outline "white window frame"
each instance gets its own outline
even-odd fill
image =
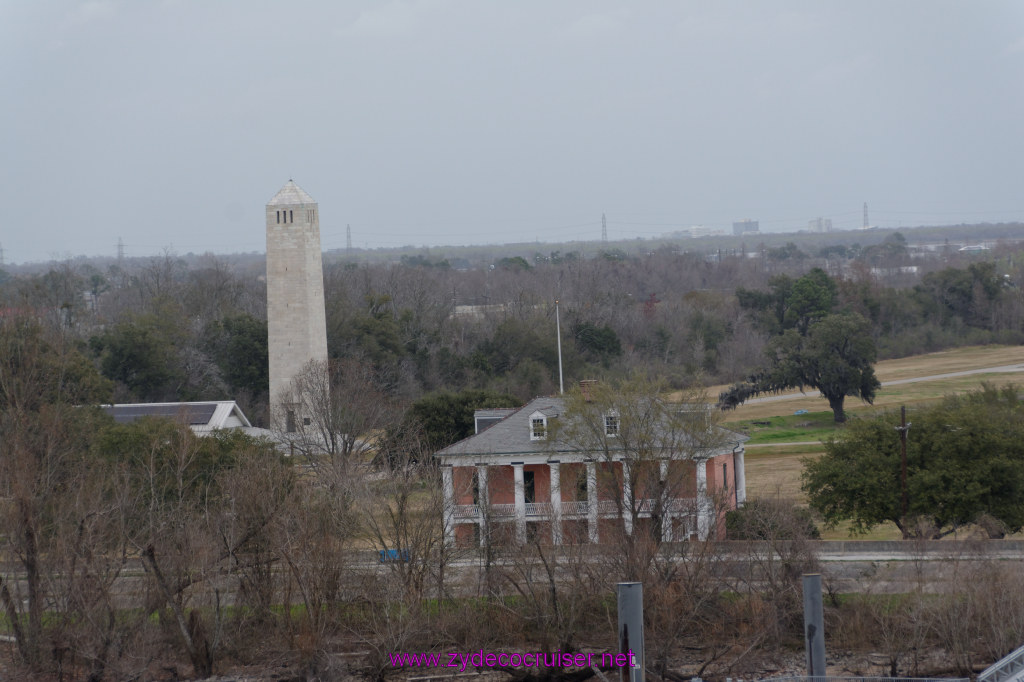
[[[548,428],[547,416],[538,411],[530,415],[529,425],[530,429],[530,440],[533,441],[547,440]],[[540,432],[537,431],[536,426],[539,421],[541,428]]]
[[[607,413],[603,417],[603,423],[605,436],[612,438],[619,436],[621,424],[619,412],[613,410]]]

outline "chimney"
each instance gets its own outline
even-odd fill
[[[590,402],[592,399],[592,389],[598,384],[597,380],[588,379],[588,380],[579,380],[580,390],[585,401]]]

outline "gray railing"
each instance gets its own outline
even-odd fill
[[[757,682],[969,682],[969,678],[920,678],[898,677],[877,677],[871,676],[867,677],[845,676],[790,676],[786,677],[765,678]]]
[[[1009,654],[982,672],[977,678],[978,682],[1017,682],[1024,679],[1024,645]]]
[[[562,501],[562,512],[563,516],[578,515],[587,515],[589,508],[589,503],[586,501]]]
[[[478,505],[455,505],[453,512],[453,517],[457,519],[462,519],[469,518],[474,519],[479,516],[479,510]]]
[[[563,518],[587,515],[593,503],[586,501],[562,501],[561,512]],[[692,512],[694,501],[690,499],[667,500],[663,504],[664,511],[679,515]],[[454,505],[452,516],[456,519],[478,519],[481,511],[479,505],[474,504]],[[550,517],[553,513],[552,504],[546,503],[525,503],[525,513],[526,517]],[[514,517],[516,513],[516,504],[490,504],[489,512],[492,517]],[[599,516],[619,514],[619,506],[616,501],[602,500],[596,503]],[[650,499],[637,500],[637,511],[641,514],[649,514],[657,508],[657,501]]]

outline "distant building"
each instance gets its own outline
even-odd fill
[[[813,232],[823,233],[832,231],[832,221],[829,219],[819,217],[808,222],[808,231]]]
[[[198,435],[208,435],[220,429],[240,428],[250,432],[254,430],[249,421],[235,401],[206,401],[202,402],[150,403],[118,404],[101,406],[102,410],[113,417],[116,423],[121,424],[131,423],[139,419],[148,417],[168,419],[185,423]]]
[[[686,233],[692,238],[697,238],[724,234],[724,231],[714,228],[701,225],[687,227]]]
[[[759,234],[759,221],[748,219],[744,219],[744,220],[733,223],[733,235],[740,236],[747,234]]]
[[[480,305],[455,305],[451,317],[483,318],[488,314],[498,314],[506,312],[508,308],[507,304],[484,304]]]
[[[271,423],[283,420],[286,431],[294,431],[297,423],[310,415],[296,415],[298,401],[291,395],[293,380],[313,361],[326,363],[328,357],[318,203],[290,179],[266,206],[267,274],[267,312]]]

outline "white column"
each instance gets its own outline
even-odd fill
[[[562,544],[562,505],[560,485],[560,462],[549,462],[550,484],[550,499],[551,513],[552,541],[554,545],[558,545]]]
[[[736,496],[736,500],[737,506],[741,506],[745,503],[746,497],[745,472],[745,451],[742,446],[736,451],[734,451],[734,469]]]
[[[697,532],[699,541],[704,541],[708,539],[710,528],[710,506],[707,491],[707,470],[708,460],[696,460],[697,498]]]
[[[520,544],[525,544],[526,540],[526,509],[525,494],[524,465],[520,463],[513,464],[514,472],[515,516],[515,525],[516,541]]]
[[[488,522],[489,514],[488,467],[485,465],[477,467],[477,475],[479,495],[478,496],[478,505],[480,532],[480,546],[486,546],[489,530]]]
[[[454,523],[455,501],[453,478],[453,466],[441,466],[442,473],[444,504],[443,518],[444,538],[446,543],[450,544],[454,544]]]
[[[627,535],[632,535],[633,529],[633,521],[634,505],[631,472],[632,468],[629,461],[625,460],[621,461],[623,479],[622,502],[624,528]]]
[[[660,481],[662,484],[662,503],[661,540],[664,542],[673,542],[673,520],[672,511],[676,503],[674,486],[671,486],[668,481],[669,473],[669,461],[663,458],[659,463],[659,469]]]
[[[588,511],[588,533],[590,543],[596,543],[599,541],[598,518],[598,502],[597,479],[596,463],[592,461],[586,462],[587,472],[587,489]]]

